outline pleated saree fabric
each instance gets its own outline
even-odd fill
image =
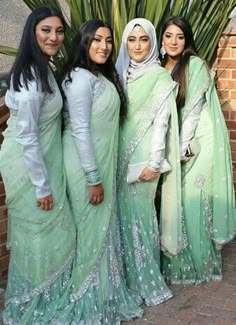
[[[151,22],[143,18],[132,19],[126,26],[122,38],[122,42],[117,61],[116,66],[127,95],[128,111],[126,120],[120,131],[118,173],[118,214],[120,226],[121,242],[123,250],[122,258],[124,265],[124,274],[127,286],[134,292],[138,294],[146,305],[154,305],[159,304],[172,297],[172,293],[165,283],[160,270],[160,252],[161,248],[170,254],[176,254],[184,248],[184,235],[182,225],[181,190],[179,144],[178,120],[175,99],[176,83],[172,81],[168,73],[159,64],[155,29]],[[171,166],[172,170],[163,176],[163,191],[161,209],[160,228],[158,224],[156,209],[154,203],[159,180],[159,176],[151,181],[143,181],[127,184],[127,173],[129,169],[129,164],[139,164],[147,161],[146,167],[151,171],[158,173],[165,158]],[[136,30],[138,35],[132,36],[133,43],[142,50],[139,31],[141,27],[145,31],[150,43],[149,54],[141,61],[134,61],[128,51],[128,44],[132,50],[132,47],[129,43],[129,36],[132,31]],[[140,35],[145,35],[142,30]]]
[[[77,90],[82,82],[89,93],[84,97],[91,96],[91,106],[82,109],[90,109],[89,126],[89,136],[92,142],[95,159],[104,190],[104,199],[99,205],[93,205],[89,203],[87,178],[75,143],[71,126],[74,121],[69,114],[65,114],[65,129],[63,139],[65,165],[67,178],[68,194],[77,229],[77,249],[71,278],[67,293],[63,298],[61,308],[58,312],[56,318],[59,324],[81,324],[85,325],[94,324],[120,324],[121,320],[142,316],[142,311],[125,286],[120,271],[121,265],[117,252],[119,244],[117,236],[116,188],[117,149],[118,143],[119,121],[119,110],[120,100],[114,85],[100,74],[96,76],[87,70],[78,68],[72,75],[72,83],[68,83],[63,86],[66,98],[68,112],[73,110],[78,115],[81,97]]]
[[[176,257],[164,259],[164,271],[168,279],[174,283],[199,283],[203,281],[214,280],[220,280],[222,277],[222,270],[221,251],[222,245],[228,242],[234,237],[236,228],[235,205],[231,156],[229,142],[228,133],[217,95],[214,83],[214,74],[209,71],[202,60],[196,57],[191,57],[188,71],[187,82],[187,94],[185,106],[181,109],[180,126],[180,133],[183,126],[188,119],[194,107],[200,106],[201,110],[198,123],[194,133],[193,139],[198,148],[198,153],[191,158],[190,162],[182,165],[182,192],[183,212],[186,225],[186,229],[188,241],[188,246],[183,252]]]
[[[168,250],[172,255],[181,250],[183,245],[181,223],[181,205],[179,193],[176,189],[180,188],[180,169],[178,155],[178,136],[177,115],[174,92],[176,85],[170,79],[168,74],[158,64],[142,76],[127,83],[128,109],[128,115],[124,125],[121,129],[120,134],[118,174],[118,212],[120,224],[122,243],[124,251],[123,258],[125,270],[125,276],[128,287],[139,294],[147,305],[158,304],[172,297],[172,293],[166,285],[160,271],[160,238],[156,212],[154,204],[158,182],[158,178],[147,182],[137,182],[133,184],[127,184],[127,174],[128,164],[157,159],[155,154],[152,154],[154,147],[158,146],[162,148],[162,153],[160,159],[167,158],[172,166],[172,171],[164,176],[165,200],[163,207],[161,235],[163,250]],[[162,140],[165,135],[167,131],[166,140]],[[168,209],[168,205],[173,207]],[[168,213],[170,218],[168,222]]]
[[[46,95],[30,85],[29,90],[23,89],[15,94],[15,99],[21,109],[28,109],[31,104],[43,97],[38,124],[38,136],[43,159],[47,170],[48,180],[54,203],[53,209],[49,211],[43,211],[37,207],[35,189],[29,177],[29,173],[24,161],[22,146],[16,142],[17,125],[17,110],[10,109],[10,116],[7,129],[4,133],[4,140],[0,154],[0,167],[6,191],[6,199],[9,220],[8,239],[8,244],[10,248],[10,260],[6,298],[6,306],[3,316],[5,324],[47,324],[46,319],[50,320],[53,316],[50,307],[52,303],[56,305],[70,278],[71,267],[75,252],[75,227],[66,196],[66,184],[64,174],[62,155],[61,128],[61,116],[62,100],[60,92],[54,79],[51,74],[50,81],[54,93]]]

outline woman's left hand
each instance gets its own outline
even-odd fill
[[[145,168],[144,169],[140,175],[139,178],[140,181],[150,181],[154,179],[159,177],[160,173],[158,172],[156,172],[150,171],[147,167]]]
[[[185,157],[181,159],[181,163],[186,163],[190,161],[191,157],[186,157],[185,155]]]
[[[38,207],[43,210],[47,211],[52,210],[53,206],[53,198],[51,194],[47,196],[42,198],[38,198],[37,201],[37,207]]]

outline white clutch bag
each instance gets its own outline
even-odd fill
[[[127,176],[127,183],[130,184],[134,183],[138,181],[139,181],[139,177],[141,173],[146,166],[148,161],[145,161],[140,163],[130,164],[128,165]],[[168,161],[165,159],[163,160],[162,160],[160,168],[160,173],[165,173],[171,171],[172,168]]]

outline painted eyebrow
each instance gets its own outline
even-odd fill
[[[49,25],[42,25],[41,28],[46,28],[44,27],[49,28],[53,28],[53,26]],[[63,28],[64,30],[64,26],[63,25],[59,25],[59,26],[55,28]]]
[[[179,34],[175,34],[178,36],[184,36],[184,33],[177,33]],[[165,32],[165,34],[173,35],[173,33],[169,32]]]
[[[138,38],[149,38],[149,36],[147,35],[143,35]],[[130,35],[130,36],[127,37],[129,38],[136,38],[138,37],[134,35]]]
[[[103,38],[103,36],[98,34],[95,34],[94,37],[98,37]],[[112,40],[112,36],[107,36],[106,39],[111,38]]]

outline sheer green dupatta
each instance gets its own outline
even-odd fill
[[[113,250],[114,237],[114,233],[116,218],[115,208],[116,202],[116,177],[119,122],[119,108],[120,102],[114,85],[104,77],[100,75],[101,81],[100,89],[97,92],[91,111],[90,124],[90,128],[93,140],[95,144],[95,153],[97,165],[101,176],[105,195],[103,200],[99,205],[95,206],[89,203],[88,196],[87,181],[84,174],[84,171],[78,159],[78,154],[74,145],[69,124],[64,134],[64,156],[67,175],[68,191],[77,228],[77,252],[73,272],[73,289],[71,295],[72,301],[77,301],[81,300],[81,305],[86,299],[85,293],[93,288],[95,279],[101,277],[103,283],[110,285],[110,281],[103,281],[112,267],[112,265],[107,265],[107,254]],[[100,301],[105,298],[100,296]]]
[[[22,154],[22,147],[15,141],[17,116],[12,112],[4,135],[5,137],[0,156],[0,166],[6,189],[9,218],[9,224],[11,231],[10,245],[11,249],[11,255],[8,278],[8,285],[6,295],[6,304],[12,310],[8,316],[8,309],[4,312],[7,320],[14,317],[20,321],[23,314],[29,318],[29,324],[35,308],[42,310],[52,297],[57,288],[61,291],[64,276],[67,271],[68,277],[75,251],[75,230],[74,223],[66,197],[66,186],[63,174],[61,134],[61,119],[60,114],[62,103],[61,96],[57,87],[57,92],[47,96],[40,115],[39,128],[39,134],[42,153],[47,170],[51,189],[54,201],[53,209],[49,211],[43,211],[36,206],[35,190],[29,178]],[[42,298],[41,293],[45,294],[45,299]],[[41,301],[37,306],[36,300]]]
[[[172,171],[164,176],[164,180],[162,196],[162,203],[161,224],[160,228],[162,249],[167,253],[175,255],[184,248],[184,235],[182,225],[181,192],[181,179],[179,151],[179,134],[177,114],[175,99],[176,84],[171,79],[166,70],[160,67],[157,67],[135,81],[135,96],[130,100],[135,101],[135,107],[137,104],[137,109],[135,113],[135,122],[131,123],[126,122],[123,132],[127,138],[126,147],[122,146],[121,140],[119,151],[119,159],[118,178],[117,185],[119,190],[120,184],[126,180],[126,176],[128,165],[135,150],[151,126],[154,120],[158,118],[158,113],[162,105],[167,101],[171,106],[171,113],[167,135],[166,153],[166,157],[172,166]],[[145,100],[142,98],[146,96]]]
[[[191,57],[189,66],[188,79],[188,95],[186,99],[186,104],[183,110],[183,119],[185,119],[196,104],[205,96],[206,101],[205,105],[209,112],[212,123],[214,149],[213,147],[214,159],[212,163],[212,180],[213,184],[212,189],[212,193],[209,193],[209,199],[210,205],[206,213],[207,217],[208,231],[211,237],[217,244],[221,245],[229,241],[234,237],[236,225],[235,210],[235,204],[233,182],[232,165],[230,148],[228,134],[221,108],[214,84],[214,73],[209,71],[203,60],[196,57]],[[182,177],[185,177],[197,158],[197,156],[191,158],[192,162],[185,164],[182,168]],[[194,138],[196,142],[198,141]]]
[[[213,225],[210,228],[212,238],[217,244],[221,245],[226,243],[235,237],[236,224],[235,203],[231,154],[229,142],[228,132],[221,109],[221,108],[214,84],[214,76],[213,72],[211,76],[212,80],[210,86],[206,94],[207,103],[209,108],[211,117],[213,122],[214,140],[214,158],[215,164],[213,161],[213,182],[212,205],[212,216],[210,222]]]
[[[187,239],[182,214],[181,191],[181,169],[180,165],[179,142],[179,137],[178,116],[176,106],[172,104],[171,107],[171,116],[168,129],[166,143],[166,152],[165,154],[172,167],[171,172],[164,174],[163,179],[161,199],[161,213],[160,224],[161,246],[162,251],[167,255],[178,255],[187,245]]]

